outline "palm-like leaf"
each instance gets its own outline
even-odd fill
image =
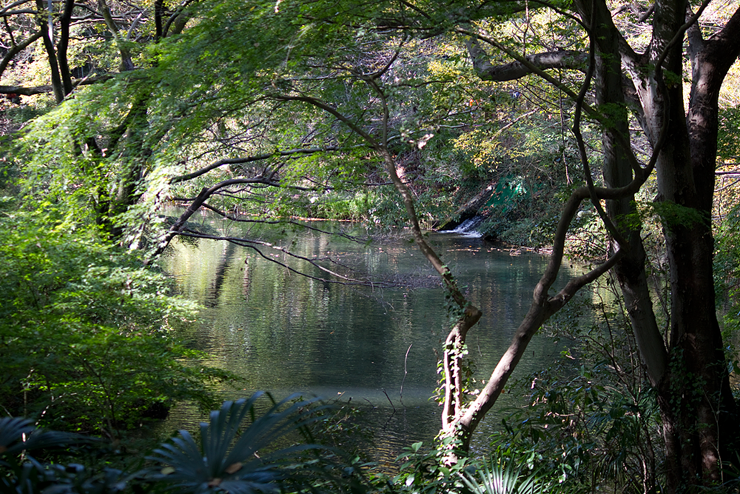
[[[466,473],[462,477],[463,482],[472,492],[482,494],[539,494],[544,492],[548,485],[541,481],[535,472],[525,477],[522,476],[522,467],[517,467],[511,461],[503,465],[493,462],[489,468],[488,464],[484,464],[482,469],[478,471],[481,483],[479,483],[474,476]]]
[[[31,420],[23,418],[5,417],[0,419],[0,463],[3,457],[8,458],[13,457],[24,451],[31,451],[41,449],[64,448],[76,443],[93,441],[92,439],[74,434],[55,431],[38,430]]]
[[[32,455],[34,451],[47,451],[88,443],[95,442],[95,438],[90,438],[76,434],[54,431],[47,431],[36,428],[32,421],[26,418],[0,418],[0,467],[4,467],[4,475],[0,477],[0,491],[23,494],[43,491],[48,493],[75,492],[115,492],[114,488],[103,491],[96,486],[95,490],[78,488],[73,490],[74,484],[80,484],[89,477],[84,471],[58,464],[43,464],[35,459]]]
[[[278,403],[273,402],[269,410],[256,418],[255,403],[265,393],[257,393],[248,399],[224,402],[220,410],[211,412],[210,423],[200,423],[200,444],[185,430],[178,431],[180,435],[161,445],[147,458],[157,463],[157,471],[150,473],[150,479],[170,484],[171,488],[184,492],[200,493],[215,490],[231,492],[237,494],[278,490],[281,482],[288,478],[292,467],[289,461],[301,452],[319,446],[306,444],[279,449],[258,457],[257,452],[275,443],[278,439],[319,419],[316,408],[308,408],[317,400],[295,401],[299,396],[294,394]],[[247,417],[250,423],[244,427]]]

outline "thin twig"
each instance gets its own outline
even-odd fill
[[[240,218],[222,211],[217,208],[206,203],[203,203],[201,207],[209,210],[226,219],[237,222],[248,223],[255,223],[272,225],[279,224],[288,224],[296,226],[321,233],[337,236],[350,240],[357,243],[366,243],[367,240],[341,232],[332,232],[291,220],[265,220]]]
[[[384,388],[381,388],[382,391],[388,400],[392,407],[395,414],[396,410],[395,407],[392,402]]]
[[[253,250],[264,259],[281,266],[290,271],[307,278],[326,283],[378,287],[389,287],[406,286],[403,284],[397,283],[366,281],[349,278],[334,272],[318,264],[315,260],[292,253],[286,249],[275,246],[266,242],[245,239],[234,237],[226,237],[203,234],[192,230],[186,229],[186,231],[175,233],[177,235],[194,238],[200,238],[214,240],[224,240],[239,246],[249,248]],[[257,246],[263,246],[277,250],[297,259],[302,260],[323,271],[331,275],[347,281],[341,281],[313,276],[298,270],[263,253]]]
[[[403,388],[407,374],[407,361],[410,350],[413,344],[414,343],[410,344],[405,355],[404,364],[404,375],[400,389],[400,399],[402,403]]]

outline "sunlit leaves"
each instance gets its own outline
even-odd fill
[[[8,241],[0,247],[0,259],[4,268],[0,277],[0,288],[6,300],[0,312],[0,369],[3,376],[0,391],[7,409],[28,415],[41,414],[46,423],[61,422],[56,426],[112,433],[117,429],[137,425],[152,408],[160,407],[160,415],[174,399],[197,400],[207,407],[212,403],[204,386],[208,379],[224,377],[222,373],[196,365],[191,367],[182,360],[198,356],[173,340],[169,332],[171,324],[194,315],[194,305],[168,295],[168,283],[162,274],[144,268],[134,254],[100,243],[93,232],[54,214],[53,206],[47,202],[45,215],[5,212],[0,219]]]
[[[735,163],[740,155],[740,107],[722,109],[719,114],[718,157],[723,160],[727,160]]]

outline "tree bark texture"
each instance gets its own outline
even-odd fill
[[[628,185],[632,180],[632,168],[629,149],[625,149],[623,142],[628,142],[629,134],[624,87],[619,53],[620,35],[612,20],[611,14],[604,3],[579,0],[576,4],[583,17],[594,25],[588,27],[593,31],[598,25],[598,36],[594,37],[596,45],[595,89],[597,104],[602,108],[617,108],[625,111],[611,111],[608,116],[611,126],[606,126],[602,135],[604,184],[611,189]],[[668,356],[656,321],[645,271],[645,252],[638,225],[621,232],[628,244],[620,246],[611,238],[612,251],[624,249],[626,253],[614,270],[622,292],[635,337],[653,387],[659,383],[666,370]],[[636,212],[635,198],[633,193],[623,198],[607,201],[607,212],[615,225],[623,224],[621,219]]]
[[[656,165],[660,200],[672,207],[694,211],[684,219],[674,222],[664,219],[664,236],[669,261],[671,293],[669,349],[665,349],[653,315],[644,272],[644,252],[637,232],[627,232],[631,240],[629,252],[615,270],[620,283],[643,361],[657,393],[662,416],[667,459],[667,488],[673,493],[689,485],[709,485],[720,481],[722,453],[729,450],[726,438],[737,437],[736,406],[731,393],[720,330],[715,311],[713,275],[713,240],[710,221],[713,199],[717,136],[718,94],[724,77],[740,51],[740,32],[735,25],[739,13],[712,42],[692,49],[693,82],[689,110],[684,111],[681,79],[682,69],[682,42],[673,40],[685,27],[686,2],[680,0],[656,2],[652,44],[644,55],[622,52],[623,57],[631,57],[631,75],[640,98],[650,140],[655,147],[664,132],[664,144],[653,151],[658,153]],[[619,145],[608,138],[612,129],[604,131],[605,180],[618,186],[626,178],[608,173],[620,152]],[[619,83],[615,74],[619,67],[602,71],[596,97],[605,102],[615,102],[618,93],[609,91]],[[610,36],[602,29],[607,20],[605,16],[601,18],[598,40],[600,52],[614,54],[616,47],[627,44],[617,39],[607,46]],[[612,204],[613,215],[629,213],[629,204]],[[618,35],[616,27],[606,31]],[[599,1],[596,9],[606,7]],[[612,55],[601,60],[614,60]]]
[[[48,59],[51,76],[52,86],[56,102],[61,104],[65,95],[61,77],[60,74],[58,61],[53,42],[50,36],[49,28],[41,14],[37,15],[37,22],[41,32],[41,36]],[[36,6],[39,13],[46,11],[42,0],[36,0]]]
[[[712,262],[714,244],[710,220],[713,200],[718,128],[718,94],[725,76],[740,53],[740,10],[711,38],[703,41],[700,30],[690,24],[696,21],[685,0],[657,0],[652,19],[652,40],[643,54],[634,52],[615,25],[605,0],[577,0],[574,7],[596,44],[596,110],[602,112],[602,135],[605,190],[594,191],[600,199],[607,199],[607,214],[619,231],[611,243],[612,251],[622,254],[614,268],[647,374],[657,393],[663,421],[668,492],[676,492],[689,485],[709,486],[720,481],[720,462],[730,460],[731,441],[740,435],[736,402],[732,396],[715,305]],[[670,269],[670,335],[662,335],[658,328],[646,277],[646,258],[639,227],[624,227],[620,219],[635,212],[634,192],[618,194],[637,182],[641,172],[629,147],[628,100],[652,147],[660,200],[668,210],[674,210],[680,220],[671,222],[669,214],[663,218],[665,243]],[[466,43],[474,68],[481,79],[502,81],[535,73],[547,78],[543,71],[549,68],[574,67],[584,58],[565,53],[559,61],[549,53],[518,58],[516,63],[494,67],[476,41]],[[684,109],[682,77],[683,40],[689,31],[692,83],[688,109]],[[519,330],[509,353],[498,366],[490,383],[499,379],[518,361],[516,347],[526,344],[527,331]],[[550,311],[531,311],[522,326],[535,323]],[[491,400],[495,401],[498,385],[484,391],[490,398],[475,413],[483,413]]]

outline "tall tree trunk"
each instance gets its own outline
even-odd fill
[[[645,254],[638,227],[618,232],[619,217],[635,211],[630,195],[609,196],[602,191],[597,196],[606,199],[610,230],[620,242],[613,249],[623,255],[615,268],[643,362],[657,394],[663,420],[668,490],[673,493],[690,484],[709,485],[720,480],[720,460],[727,460],[728,439],[740,436],[735,403],[731,394],[715,308],[712,265],[713,241],[710,220],[713,196],[719,90],[726,73],[740,53],[740,8],[722,30],[704,42],[698,29],[690,30],[693,82],[688,118],[683,106],[682,81],[682,39],[697,16],[686,18],[687,0],[658,0],[654,9],[652,41],[644,54],[636,54],[617,30],[604,0],[576,0],[576,8],[585,24],[591,26],[597,49],[597,99],[600,111],[608,113],[603,137],[605,182],[611,191],[639,181],[642,171],[630,153],[625,98],[634,92],[639,102],[637,116],[654,151],[651,163],[655,163],[662,209],[670,214],[664,215],[664,235],[670,270],[671,298],[671,325],[668,349],[658,329],[645,274]],[[475,71],[485,80],[500,80],[501,67],[492,66],[474,38],[467,43]],[[532,57],[516,57],[519,73],[536,73],[555,84]],[[634,87],[624,88],[626,70]],[[486,41],[505,51],[494,39]]]
[[[740,55],[740,7],[721,31],[706,41],[702,41],[698,27],[690,32],[693,77],[687,121],[691,151],[691,161],[699,198],[698,208],[710,218],[713,201],[717,152],[719,95],[722,84],[730,68]],[[707,344],[713,353],[714,361],[723,363],[719,368],[716,364],[710,370],[718,381],[719,405],[716,409],[717,424],[721,434],[718,446],[720,461],[738,461],[734,454],[740,446],[740,408],[733,397],[724,357],[724,346],[718,327],[714,327]],[[702,233],[703,253],[708,256],[707,248],[713,248],[712,230],[705,227]],[[714,305],[713,284],[709,288]]]
[[[57,47],[59,66],[65,97],[73,91],[72,79],[67,56],[70,34],[70,26],[74,5],[74,0],[64,0],[64,7],[61,15],[59,19],[60,29],[60,38]]]
[[[154,5],[155,31],[155,41],[158,42],[162,39],[163,35],[163,22],[164,4],[164,0],[155,0]]]
[[[608,116],[611,125],[603,130],[602,138],[604,183],[610,188],[619,188],[628,185],[633,179],[632,159],[631,150],[624,147],[630,143],[624,83],[621,66],[620,47],[621,37],[612,20],[611,13],[603,2],[594,2],[579,0],[575,3],[583,19],[588,19],[592,33],[599,32],[594,38],[597,48],[595,75],[596,100],[600,108],[613,109]],[[624,300],[638,347],[652,384],[657,387],[667,368],[668,355],[656,321],[645,270],[646,255],[641,237],[641,227],[629,225],[620,232],[628,245],[618,246],[614,238],[610,239],[611,251],[622,249],[626,252],[614,269]],[[614,225],[623,226],[626,222],[622,219],[636,213],[634,194],[606,202],[607,212]]]
[[[52,85],[56,103],[60,103],[64,100],[65,94],[62,82],[60,75],[59,66],[53,42],[49,30],[51,30],[42,15],[46,10],[42,0],[36,0],[36,6],[38,13],[37,21],[42,34],[42,38],[44,46],[48,59],[51,76]]]
[[[688,118],[683,106],[682,75],[682,43],[668,44],[682,26],[687,5],[681,0],[657,2],[655,32],[660,35],[654,45],[654,53],[668,50],[664,70],[679,79],[666,81],[662,112],[668,113],[667,140],[657,162],[659,199],[679,218],[674,221],[668,215],[662,218],[670,271],[671,300],[670,359],[669,369],[657,388],[665,434],[669,492],[674,492],[686,485],[710,485],[721,480],[723,437],[737,437],[737,422],[727,418],[735,415],[736,406],[731,393],[721,334],[716,314],[713,277],[713,241],[711,221],[716,153],[718,107],[717,100],[720,87],[729,67],[740,52],[739,10],[723,30],[726,36],[702,47],[694,46],[694,77]],[[653,134],[658,132],[654,121]]]

